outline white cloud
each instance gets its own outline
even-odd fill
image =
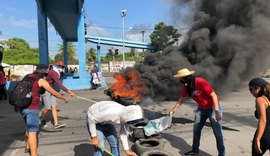
[[[127,34],[126,37],[127,40],[136,41],[141,42],[142,40],[142,34]]]
[[[106,37],[114,37],[114,34],[110,33],[112,32],[107,31],[103,28],[98,26],[99,25],[94,24],[90,26],[88,26],[87,31],[87,35],[93,36]]]
[[[22,18],[18,19],[14,17],[10,17],[7,21],[7,23],[13,26],[20,27],[30,28],[34,28],[37,27],[37,20],[32,20],[24,19]]]

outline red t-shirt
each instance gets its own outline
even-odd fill
[[[198,107],[202,109],[212,109],[214,108],[214,104],[211,96],[210,95],[213,91],[212,87],[211,87],[207,81],[202,78],[196,77],[195,82],[195,88],[192,94],[192,99],[198,103]],[[183,85],[182,89],[181,96],[184,97],[188,96],[187,89],[185,85]]]
[[[48,73],[48,77],[47,75],[46,79],[51,86],[53,87],[54,83],[56,83],[59,87],[60,88],[64,91],[66,92],[69,90],[64,86],[63,85],[60,80],[59,78],[59,74],[52,69],[50,69]]]
[[[38,84],[39,79],[37,80],[33,83],[32,90],[32,94],[33,96],[31,104],[27,107],[27,109],[34,110],[39,110],[40,95],[39,92],[40,88]],[[31,74],[28,76],[36,76],[35,74]]]

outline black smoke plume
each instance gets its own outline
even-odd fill
[[[241,82],[255,76],[258,72],[270,67],[269,61],[270,51],[270,5],[269,0],[178,0],[174,2],[172,10],[175,20],[181,20],[177,14],[182,6],[190,6],[194,12],[191,12],[192,17],[190,29],[180,47],[168,47],[161,53],[157,53],[147,56],[143,62],[135,66],[142,80],[146,81],[154,98],[160,100],[174,100],[178,98],[180,93],[180,84],[177,79],[173,78],[179,69],[184,68],[188,68],[196,70],[196,75],[207,79],[214,88],[218,94],[225,93],[234,88],[238,87]]]

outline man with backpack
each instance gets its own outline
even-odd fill
[[[54,128],[58,129],[59,128],[64,127],[66,124],[58,122],[57,111],[57,107],[56,98],[51,93],[47,92],[45,92],[42,96],[42,101],[44,105],[44,108],[43,108],[40,121],[42,126],[47,127],[45,118],[49,110],[53,111],[52,112],[53,122]],[[55,63],[55,64],[49,71],[47,76],[46,79],[51,86],[54,86],[55,82],[59,87],[59,88],[68,93],[72,96],[76,96],[77,95],[73,92],[69,90],[64,86],[63,85],[60,80],[61,73],[63,73],[64,69],[64,63],[63,61],[59,61]]]
[[[31,74],[26,75],[18,84],[17,86],[11,94],[9,98],[9,101],[11,105],[13,105],[16,112],[19,111],[22,115],[23,118],[26,125],[26,148],[25,152],[29,152],[30,156],[37,156],[37,143],[38,137],[37,133],[39,130],[39,110],[40,94],[44,93],[45,90],[49,92],[56,97],[63,100],[67,103],[68,101],[65,97],[58,92],[53,89],[49,84],[43,77],[47,74],[48,70],[48,66],[41,64],[36,66],[36,70]]]

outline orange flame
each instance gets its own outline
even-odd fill
[[[140,102],[142,97],[144,96],[141,92],[146,86],[144,82],[140,81],[137,73],[135,72],[137,71],[129,71],[126,76],[119,74],[114,74],[114,78],[118,81],[110,86],[110,87],[113,91],[114,89],[114,96],[118,96],[123,97],[133,98],[138,102]]]

